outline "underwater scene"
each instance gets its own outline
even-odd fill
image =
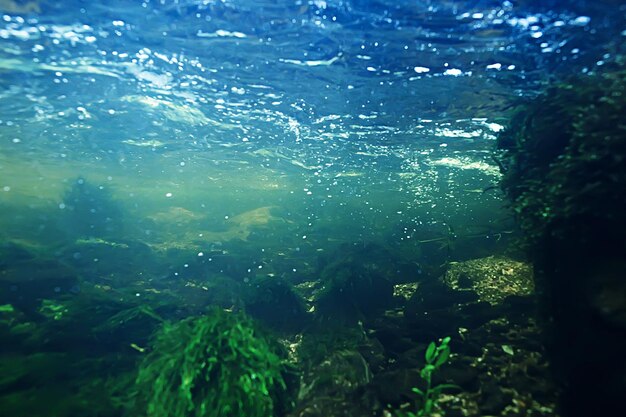
[[[0,417],[475,417],[618,416],[623,414],[626,379],[626,3],[619,0],[92,0],[0,0]]]

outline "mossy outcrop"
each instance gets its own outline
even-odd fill
[[[619,64],[603,73],[578,76],[566,82],[549,87],[540,95],[522,106],[498,140],[503,174],[502,186],[525,234],[528,252],[534,264],[536,282],[545,316],[544,325],[554,368],[565,387],[562,404],[564,416],[593,415],[611,415],[612,410],[621,408],[622,396],[626,389],[626,362],[619,359],[626,348],[626,285],[623,274],[625,268],[626,192],[626,72],[624,65]]]
[[[544,238],[572,239],[582,244],[592,243],[594,238],[604,239],[598,243],[610,249],[607,244],[622,240],[623,227],[626,223],[624,212],[626,201],[626,127],[622,119],[626,109],[626,68],[605,74],[579,77],[568,82],[549,87],[545,92],[517,112],[507,129],[499,136],[498,147],[503,156],[502,163],[503,173],[502,186],[510,200],[522,228],[531,244],[539,243]]]
[[[331,319],[354,323],[368,316],[372,316],[394,304],[394,281],[391,276],[395,270],[389,265],[390,253],[375,245],[368,245],[361,248],[353,246],[342,246],[328,258],[320,261],[320,280],[323,286],[315,295],[314,300],[317,317],[325,320]],[[383,262],[378,261],[383,258]]]
[[[527,296],[533,294],[534,286],[531,266],[525,263],[504,257],[489,256],[489,257],[470,260],[463,262],[452,263],[443,277],[443,282],[453,289],[461,291],[475,291],[481,301],[485,301],[493,305],[501,304],[509,296]]]

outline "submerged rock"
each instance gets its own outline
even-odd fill
[[[344,245],[329,256],[320,258],[321,280],[322,288],[315,295],[314,300],[317,313],[324,318],[339,319],[354,322],[366,317],[370,317],[375,314],[394,305],[394,282],[398,281],[395,276],[397,269],[393,264],[393,257],[383,248],[376,245],[356,246]]]
[[[307,310],[303,299],[298,293],[294,291],[294,287],[285,279],[278,277],[271,277],[267,276],[257,278],[253,280],[245,287],[244,297],[244,303],[247,313],[263,322],[273,328],[281,330],[291,330],[303,328],[308,322]]]
[[[480,301],[486,301],[493,305],[500,305],[505,298],[512,295],[521,296],[531,295],[534,291],[534,286],[532,268],[529,264],[504,257],[490,256],[485,258],[475,259],[463,262],[453,263],[443,277],[443,282],[451,288],[460,291],[474,291],[478,296]]]

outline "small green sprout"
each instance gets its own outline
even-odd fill
[[[438,369],[449,359],[450,353],[449,343],[451,339],[450,337],[445,337],[438,346],[435,342],[431,342],[427,348],[425,354],[426,363],[420,372],[421,378],[425,381],[426,385],[425,391],[413,386],[412,392],[418,395],[421,401],[416,404],[416,412],[408,411],[404,411],[399,414],[399,417],[426,417],[431,416],[440,396],[445,389],[460,388],[453,384],[441,384],[434,386],[432,384],[432,375]]]

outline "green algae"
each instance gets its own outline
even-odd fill
[[[208,315],[195,318],[189,318],[173,324],[165,323],[155,336],[152,352],[147,355],[140,367],[136,382],[138,392],[136,405],[139,413],[152,417],[181,417],[185,416],[208,417],[271,417],[280,406],[279,399],[286,386],[282,375],[283,363],[275,348],[259,333],[253,322],[241,313],[233,313],[214,308]]]

